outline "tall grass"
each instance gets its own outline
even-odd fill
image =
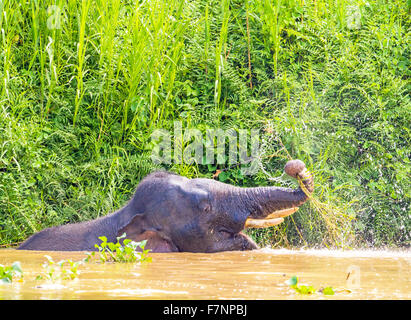
[[[216,43],[215,62],[215,71],[216,69],[214,100],[216,106],[224,106],[224,104],[220,104],[222,83],[222,73],[227,54],[227,41],[228,25],[230,17],[230,0],[223,0],[221,4],[222,12],[222,19],[220,32],[217,44]]]
[[[165,0],[140,1],[100,0],[58,0],[28,1],[2,0],[0,6],[0,244],[14,243],[47,226],[95,218],[118,208],[127,201],[141,178],[158,167],[149,158],[153,145],[149,137],[155,128],[173,129],[174,121],[181,121],[184,128],[256,129],[260,129],[262,168],[255,176],[241,176],[236,165],[169,164],[161,167],[190,177],[203,176],[242,186],[275,185],[296,185],[283,175],[283,167],[288,158],[301,158],[315,175],[316,189],[311,201],[280,225],[270,229],[249,232],[259,243],[277,246],[410,246],[410,123],[409,70],[410,40],[409,5],[407,1],[287,0],[240,1],[234,0],[187,1]],[[217,176],[217,169],[225,173]]]

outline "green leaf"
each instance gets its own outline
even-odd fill
[[[57,265],[61,266],[59,267],[62,268],[64,266],[67,261],[66,260],[62,260],[58,262],[57,261]]]
[[[219,181],[223,182],[227,180],[229,178],[230,174],[230,173],[225,171],[221,171],[218,176],[219,180]]]
[[[296,286],[298,282],[298,278],[297,276],[292,276],[288,281],[287,279],[286,284],[290,286]]]
[[[123,233],[121,236],[117,237],[117,241],[119,241],[121,239],[126,237],[126,233]]]
[[[310,294],[315,293],[316,289],[312,286],[310,286],[302,285],[294,288],[298,293],[303,294]]]
[[[140,247],[141,248],[144,250],[145,246],[146,246],[147,240],[144,240],[138,243],[138,244]]]
[[[103,236],[97,238],[99,239],[103,242],[107,242],[107,237]]]
[[[12,264],[12,269],[15,271],[20,273],[21,275],[23,272],[21,268],[21,265],[19,261],[17,261]]]
[[[334,295],[335,293],[332,287],[327,287],[323,289],[322,292],[324,295]]]
[[[111,251],[115,251],[117,247],[114,243],[111,242],[107,244],[109,248]]]
[[[234,170],[232,173],[235,178],[239,179],[243,179],[244,177],[244,176],[241,170],[239,168],[238,170]]]
[[[51,265],[55,263],[52,258],[48,255],[44,255],[44,257],[49,261],[47,262]]]

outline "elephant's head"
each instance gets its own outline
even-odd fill
[[[139,185],[133,198],[129,204],[135,214],[119,231],[119,235],[126,232],[128,238],[138,241],[148,239],[147,246],[155,252],[181,251],[196,252],[214,252],[234,250],[249,250],[258,248],[256,244],[247,236],[241,232],[245,227],[255,227],[279,224],[283,217],[292,213],[307,200],[307,195],[313,191],[313,179],[305,167],[304,163],[298,160],[292,160],[287,163],[285,169],[286,173],[295,178],[301,178],[302,184],[297,190],[287,188],[271,187],[241,188],[205,178],[190,179],[165,172],[156,172],[146,177]]]

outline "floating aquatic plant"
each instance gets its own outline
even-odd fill
[[[136,242],[129,239],[124,239],[121,245],[120,240],[126,237],[125,233],[118,237],[116,243],[111,242],[107,242],[107,237],[103,236],[98,238],[102,241],[100,245],[96,244],[94,246],[98,249],[100,260],[103,262],[111,261],[116,262],[151,262],[152,258],[147,256],[150,250],[144,248],[148,240],[144,240],[140,242]],[[137,251],[139,247],[142,251]],[[90,254],[94,256],[94,252]]]
[[[50,256],[46,255],[45,256],[47,260],[43,265],[43,267],[45,270],[43,275],[38,275],[35,280],[48,280],[52,281],[63,280],[73,280],[77,278],[80,274],[80,270],[78,270],[79,266],[86,262],[84,258],[82,261],[72,261],[71,259],[63,260],[56,262]]]
[[[299,285],[298,284],[299,281],[297,276],[294,276],[287,280],[286,283],[287,284],[297,292],[301,294],[312,294],[316,292],[316,290],[313,286]]]
[[[21,281],[23,273],[23,272],[21,268],[20,262],[16,261],[10,266],[5,266],[0,264],[0,283],[12,283],[13,279],[13,277],[18,277]]]
[[[319,290],[319,292],[321,292],[325,295],[334,295],[335,293],[334,289],[331,287],[326,287]]]
[[[333,295],[336,293],[351,293],[351,291],[347,289],[345,289],[337,290],[330,286],[325,287],[318,290],[317,290],[311,285],[299,285],[299,280],[297,276],[293,276],[288,280],[286,282],[287,286],[288,285],[298,293],[300,294],[307,295],[312,294],[316,292],[322,293],[324,295]]]

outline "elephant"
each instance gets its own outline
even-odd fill
[[[132,198],[126,205],[114,213],[89,221],[62,225],[45,229],[29,237],[18,249],[23,250],[68,251],[96,251],[95,245],[100,243],[98,237],[105,236],[108,242],[115,242],[118,237],[126,232],[126,238],[136,241],[147,240],[145,248],[155,252],[197,252],[208,253],[259,249],[258,245],[248,236],[241,231],[246,228],[255,228],[272,226],[281,223],[284,217],[293,213],[308,199],[314,188],[313,177],[301,160],[289,160],[283,170],[292,177],[300,180],[298,189],[278,187],[238,187],[212,179],[202,178],[191,179],[165,171],[157,171],[150,174],[140,181]]]

